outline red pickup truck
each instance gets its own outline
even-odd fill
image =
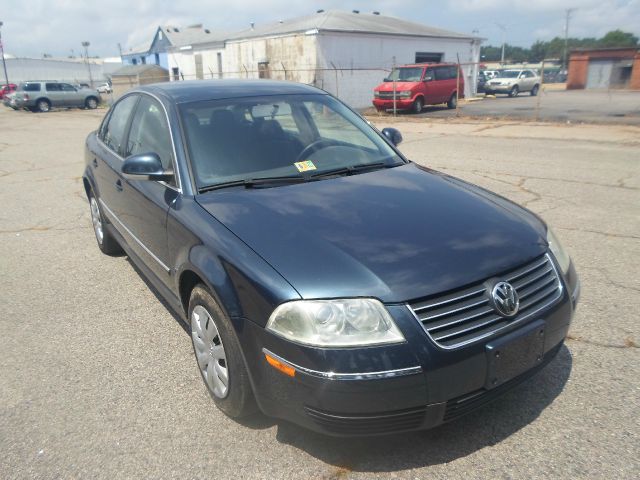
[[[373,105],[377,110],[382,111],[393,109],[394,85],[395,83],[396,110],[411,110],[416,113],[420,112],[425,105],[446,103],[449,108],[455,108],[457,104],[457,98],[464,98],[464,77],[461,70],[458,78],[458,64],[438,63],[436,64],[420,64],[404,65],[393,70],[390,76],[374,89]],[[459,90],[459,96],[455,95]]]
[[[17,88],[16,84],[10,83],[12,84],[5,84],[0,87],[0,100],[4,98],[6,94],[7,95],[14,92]]]

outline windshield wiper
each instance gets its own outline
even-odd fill
[[[198,190],[199,193],[203,193],[214,190],[232,187],[241,186],[248,188],[252,188],[272,184],[279,184],[301,183],[307,181],[307,178],[300,175],[294,175],[290,176],[261,177],[253,179],[244,179],[225,182],[202,187]]]
[[[396,164],[389,164],[385,161],[376,162],[367,164],[363,164],[351,166],[341,167],[334,169],[324,171],[320,172],[310,175],[310,178],[313,179],[321,177],[325,177],[337,175],[351,175],[364,172],[364,171],[373,170],[384,168],[390,168],[398,165]]]

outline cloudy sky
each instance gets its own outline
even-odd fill
[[[468,33],[475,30],[491,44],[501,44],[502,33],[495,23],[505,25],[507,42],[515,45],[528,46],[537,39],[546,40],[563,34],[565,8],[575,8],[570,27],[571,36],[600,36],[610,30],[620,28],[640,36],[640,0],[350,0],[310,1],[274,0],[102,0],[3,0],[0,17],[3,22],[2,35],[5,51],[16,56],[41,56],[44,52],[56,56],[66,56],[79,51],[83,40],[91,41],[90,55],[118,56],[118,43],[127,46],[135,46],[150,39],[158,24],[188,25],[201,22],[211,29],[225,30],[246,28],[251,21],[259,24],[311,13],[318,9],[358,9],[363,12],[379,11],[383,14],[395,16],[442,28]]]

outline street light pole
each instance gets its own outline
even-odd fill
[[[1,28],[3,26],[3,22],[1,21],[0,21],[0,51],[1,53],[4,72],[6,84],[8,89],[9,81],[8,76],[5,59],[4,52],[4,48],[2,43]]]
[[[92,77],[90,64],[88,54],[88,47],[90,46],[90,42],[86,41],[83,41],[82,44],[85,50],[85,61],[87,65],[89,76],[90,83],[90,87],[93,88],[93,81]]]
[[[506,26],[502,24],[496,22],[496,26],[502,31],[502,40],[501,59],[501,63],[502,67],[504,64],[505,56],[505,52],[506,32]]]
[[[568,40],[569,24],[571,17],[572,12],[576,9],[570,8],[566,10],[565,22],[564,41],[563,64],[563,70],[567,70]]]

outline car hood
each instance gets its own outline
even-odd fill
[[[546,250],[546,226],[528,211],[498,196],[454,178],[409,164],[403,166],[356,175],[272,188],[219,190],[197,196],[198,203],[268,262],[305,298],[347,297],[368,296],[390,303],[407,301],[445,291],[485,279],[535,258]]]

